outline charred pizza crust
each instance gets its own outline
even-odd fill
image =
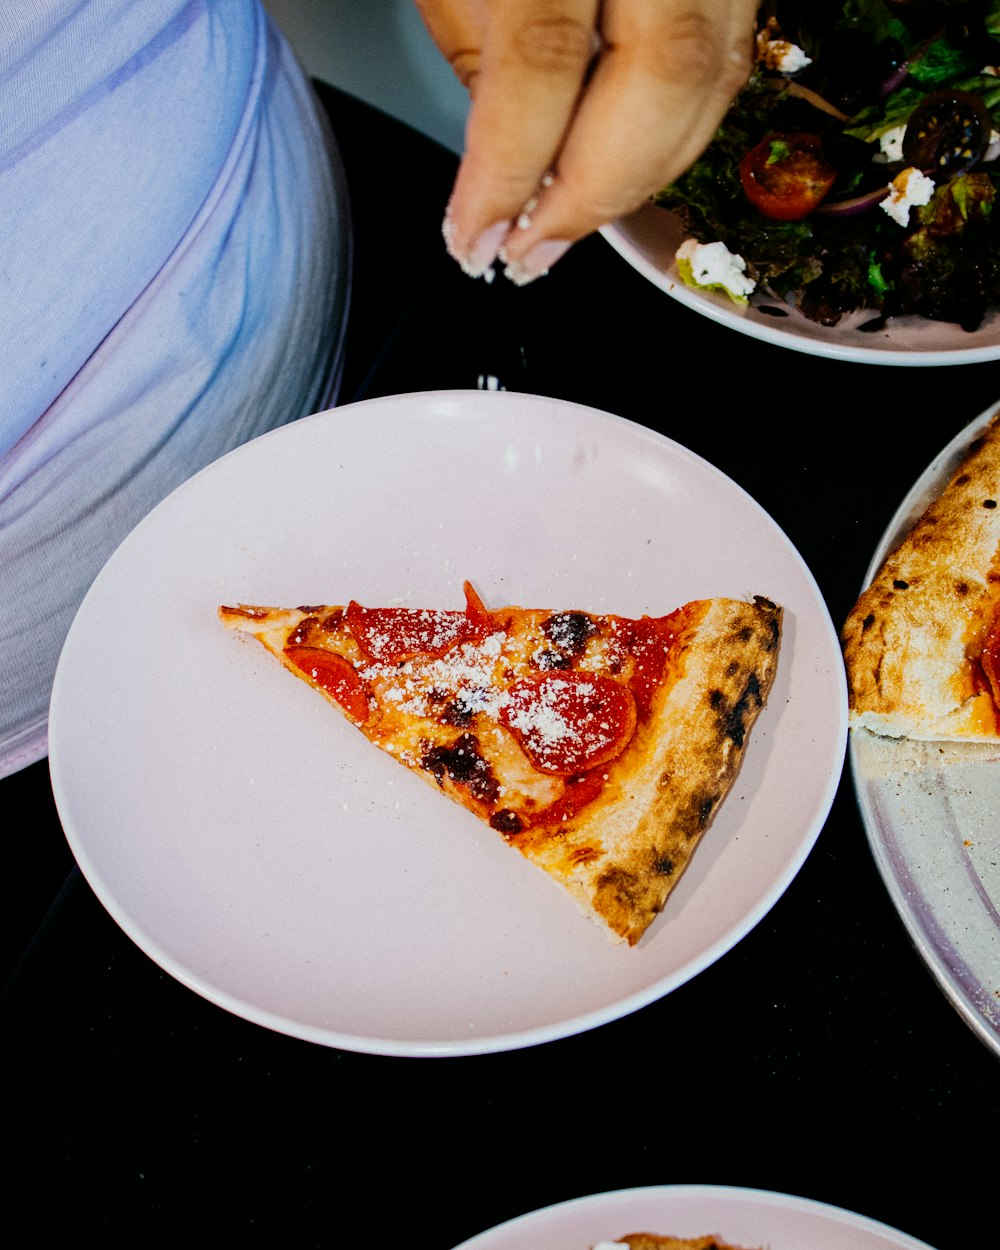
[[[1000,734],[997,709],[980,661],[984,642],[1000,608],[1000,419],[997,415],[968,448],[939,496],[927,507],[860,596],[844,624],[841,639],[848,679],[851,726],[887,736],[932,740],[995,742]]]
[[[780,641],[781,609],[767,600],[698,600],[665,617],[632,621],[612,616],[507,607],[491,611],[470,638],[458,613],[410,614],[407,630],[419,629],[424,653],[391,645],[393,630],[371,625],[379,613],[327,605],[286,609],[246,605],[218,609],[224,625],[257,638],[292,673],[318,690],[373,742],[489,825],[568,892],[583,913],[602,924],[613,939],[635,944],[667,900],[738,773],[750,730],[772,686]],[[540,698],[526,720],[510,713],[519,691],[598,691],[598,706],[573,721],[580,742],[568,744],[553,708]],[[364,699],[357,704],[325,676],[324,657],[331,655],[364,681]],[[573,765],[574,748],[587,762]]]

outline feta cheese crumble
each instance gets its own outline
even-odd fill
[[[746,263],[743,257],[732,253],[721,240],[703,245],[692,238],[685,240],[677,250],[676,256],[683,278],[692,284],[701,287],[722,287],[736,302],[746,302],[747,297],[755,290],[756,282],[746,274]]]
[[[880,151],[887,161],[895,161],[903,159],[902,145],[906,127],[905,123],[890,128],[879,136],[879,145]]]
[[[812,64],[812,60],[801,47],[780,37],[780,33],[776,22],[772,18],[765,27],[756,34],[756,61],[765,68],[788,75],[793,75]]]
[[[930,201],[935,189],[935,183],[915,167],[907,167],[889,185],[889,195],[881,204],[882,209],[900,225],[904,227],[908,225],[910,208],[925,205]]]

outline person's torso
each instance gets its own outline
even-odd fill
[[[260,71],[264,16],[255,0],[16,0],[0,9],[0,374],[0,455],[9,450],[56,397],[159,270],[209,195],[240,127]]]

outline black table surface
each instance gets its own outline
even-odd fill
[[[171,1243],[303,1246],[404,1246],[444,1250],[511,1217],[574,1197],[636,1186],[692,1183],[759,1188],[820,1200],[880,1220],[942,1250],[996,1244],[1000,1065],[946,999],[912,945],[878,874],[845,769],[830,814],[802,870],[766,917],[724,957],[666,997],[618,1021],[561,1041],[488,1056],[406,1059],[335,1050],[273,1032],[223,1011],[173,980],[121,932],[75,867],[63,837],[43,762],[3,782],[4,876],[3,1123],[9,1158],[0,1224],[19,1246],[50,1245],[54,1233],[95,1234],[101,1246]],[[416,133],[336,91],[322,88],[350,175],[357,241],[355,295],[342,401],[439,388],[474,388],[490,374],[506,389],[578,401],[658,429],[713,462],[766,508],[806,559],[839,627],[890,517],[915,478],[959,429],[1000,398],[1000,362],[948,368],[897,368],[829,361],[763,344],[684,309],[633,271],[599,235],[580,243],[547,278],[525,288],[470,282],[443,253],[439,226],[456,159]]]

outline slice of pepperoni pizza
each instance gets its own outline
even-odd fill
[[[226,627],[255,637],[291,672],[330,701],[373,743],[484,821],[569,892],[583,912],[604,925],[612,938],[635,944],[664,904],[736,776],[752,726],[773,682],[779,648],[782,609],[760,596],[751,601],[719,598],[692,602],[662,617],[629,618],[599,613],[485,606],[468,582],[464,610],[365,607],[353,600],[344,606],[221,606],[218,613]]]

